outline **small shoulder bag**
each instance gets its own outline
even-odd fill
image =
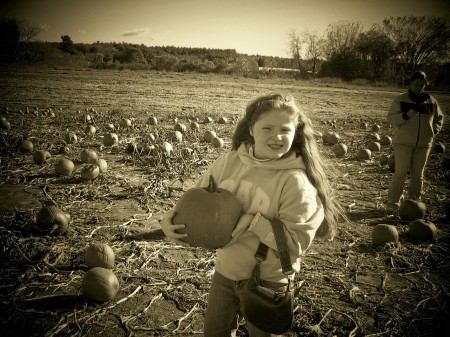
[[[286,286],[281,286],[277,288],[270,287],[265,281],[260,278],[260,265],[265,260],[269,247],[261,242],[255,255],[256,265],[244,291],[243,298],[243,314],[246,320],[261,330],[275,334],[283,334],[289,330],[293,321],[293,306],[294,298],[298,291],[299,287],[296,273],[292,266],[287,241],[284,225],[282,221],[277,219],[271,221],[283,273],[287,276],[288,282]]]

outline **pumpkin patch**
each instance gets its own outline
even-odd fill
[[[314,335],[319,324],[324,336],[373,335],[381,334],[431,336],[445,319],[448,282],[445,266],[450,257],[447,247],[449,232],[444,205],[448,191],[448,172],[440,166],[447,154],[431,153],[425,174],[425,194],[421,197],[427,208],[423,221],[434,223],[439,230],[433,240],[414,239],[409,229],[414,221],[402,220],[397,212],[388,214],[384,208],[392,175],[387,166],[380,166],[382,157],[393,153],[393,145],[382,145],[380,151],[373,151],[371,160],[358,160],[358,150],[369,145],[369,134],[392,135],[394,129],[385,122],[388,103],[399,87],[362,87],[355,83],[341,82],[336,86],[320,76],[311,81],[287,79],[275,82],[262,73],[244,78],[186,72],[123,71],[103,69],[36,68],[26,66],[15,75],[6,67],[2,71],[0,114],[9,120],[12,127],[0,129],[0,231],[2,280],[0,291],[2,298],[2,332],[5,336],[140,335],[196,335],[202,332],[210,281],[216,267],[216,248],[184,247],[167,239],[161,231],[161,219],[195,184],[217,157],[231,149],[233,132],[244,112],[245,104],[253,94],[285,88],[293,92],[313,125],[318,149],[337,174],[331,176],[333,198],[338,198],[351,222],[341,221],[334,241],[317,236],[301,259],[301,270],[307,281],[295,303],[303,307],[296,312],[292,335]],[[200,205],[185,206],[190,217],[195,208],[204,228],[211,225],[204,220],[215,203],[209,192]],[[87,261],[86,252],[91,243],[112,247],[115,259],[110,270],[112,253],[101,249],[93,254],[100,260],[99,266]],[[335,145],[323,144],[322,135],[335,131],[340,137],[337,145],[345,144],[348,152],[341,157],[335,154]],[[372,239],[375,224],[393,225],[399,234],[388,230],[383,240]],[[176,123],[187,125],[181,144],[171,140]],[[84,168],[96,164],[100,172],[95,179],[81,179]],[[207,129],[225,142],[220,148],[202,138]],[[36,164],[32,155],[41,149],[52,154],[43,164]],[[64,218],[47,210],[38,216],[44,204],[56,207],[71,216]],[[97,161],[82,162],[81,154],[85,149],[96,151]],[[33,142],[34,152],[23,153],[18,149],[23,138]],[[448,147],[449,137],[445,128],[435,139]],[[79,136],[76,143],[66,144],[65,135],[72,132]],[[66,162],[67,173],[55,172],[59,160]],[[116,134],[109,146],[104,143],[104,134]],[[133,123],[130,127],[122,127],[121,122],[126,117]],[[95,134],[85,132],[88,125],[96,126]],[[240,324],[237,334],[244,335],[248,333]],[[150,115],[158,119],[157,125],[150,125]],[[364,131],[359,125],[362,120],[368,123]],[[231,210],[221,220],[230,219]],[[449,110],[444,98],[443,111]],[[128,152],[129,143],[137,145]],[[228,118],[222,125],[221,116]],[[103,268],[94,273],[89,270]]]
[[[402,220],[411,221],[418,219],[423,219],[425,215],[426,207],[426,206],[423,202],[416,200],[406,199],[401,202],[399,209],[399,215]]]
[[[82,281],[82,290],[85,297],[89,300],[97,302],[107,302],[113,300],[116,296],[119,290],[119,282],[117,276],[109,269],[99,267],[95,267],[88,270],[84,275]]]

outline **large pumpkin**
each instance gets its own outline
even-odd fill
[[[374,228],[373,226],[372,235],[372,241],[373,245],[381,245],[390,242],[394,242],[394,243],[398,242],[399,236],[398,232],[395,226],[387,224],[377,224]]]
[[[231,234],[236,225],[241,214],[241,206],[239,201],[234,194],[229,191],[216,186],[212,177],[210,175],[209,186],[205,188],[193,188],[184,193],[178,201],[175,207],[175,215],[173,219],[173,224],[185,224],[185,228],[177,230],[178,233],[187,233],[188,237],[182,239],[192,246],[213,249],[221,248],[229,242],[231,238]]]
[[[87,248],[85,252],[85,260],[88,268],[101,267],[107,269],[113,269],[115,261],[115,256],[114,252],[111,247],[107,244],[101,243],[91,243]]]
[[[94,267],[87,271],[83,277],[82,282],[82,290],[85,297],[89,300],[100,302],[106,302],[114,299],[118,292],[119,288],[119,282],[115,274],[109,269],[98,267]]]
[[[414,239],[420,240],[423,241],[433,241],[436,239],[438,230],[434,223],[426,221],[422,219],[419,219],[414,221],[409,224],[409,235]]]
[[[425,204],[423,202],[416,200],[408,199],[406,199],[401,202],[399,209],[399,215],[402,220],[411,221],[413,221],[419,219],[423,219],[425,214],[426,208]]]
[[[70,214],[62,210],[55,205],[50,205],[44,204],[37,214],[36,219],[36,224],[40,229],[44,230],[48,230],[53,228],[53,226],[58,226],[60,229],[65,230],[67,229],[71,218]]]

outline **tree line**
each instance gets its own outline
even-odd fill
[[[125,43],[107,43],[98,41],[92,44],[74,43],[69,35],[61,35],[61,42],[44,42],[36,40],[41,32],[41,27],[25,20],[0,19],[0,47],[4,52],[0,54],[0,63],[11,63],[45,64],[54,66],[63,65],[76,65],[102,69],[144,69],[166,71],[235,74],[250,76],[292,77],[297,78],[326,77],[335,77],[347,80],[362,78],[372,81],[403,82],[411,72],[421,69],[429,73],[436,86],[448,86],[450,78],[450,25],[448,19],[439,17],[413,16],[389,17],[366,31],[359,21],[340,21],[331,23],[322,35],[307,29],[300,31],[293,29],[286,35],[290,57],[283,58],[270,56],[241,54],[232,49],[191,48],[168,46],[150,46]]]

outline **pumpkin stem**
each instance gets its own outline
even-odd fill
[[[209,184],[207,188],[206,189],[210,192],[215,192],[217,188],[217,187],[212,175],[210,175],[209,180]]]

